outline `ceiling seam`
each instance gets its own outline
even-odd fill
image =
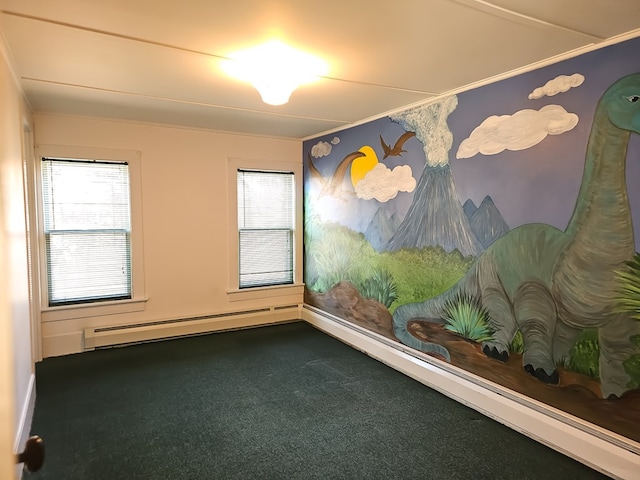
[[[390,90],[401,91],[407,93],[413,93],[431,96],[435,96],[440,94],[439,92],[435,92],[422,90],[412,89],[401,87],[390,86],[390,85],[372,83],[360,81],[356,81],[339,78],[328,76],[319,76],[319,78],[353,84],[364,86],[368,86],[382,88]]]
[[[330,122],[348,124],[353,120],[343,120],[287,114],[267,111],[250,109],[213,104],[202,102],[179,99],[138,93],[92,86],[56,81],[40,79],[32,77],[21,77],[23,81],[68,87],[108,93],[124,95],[141,98],[198,106],[210,108],[214,108],[274,116],[315,121]]]
[[[103,35],[126,40],[178,50],[186,53],[190,53],[226,60],[231,60],[227,57],[218,55],[165,43],[128,35],[117,33],[91,27],[87,27],[57,20],[50,19],[6,10],[2,10],[2,13],[7,15],[25,19],[69,28]]]
[[[501,14],[505,18],[512,18],[522,20],[529,23],[537,24],[565,31],[587,37],[593,41],[600,42],[606,40],[606,38],[559,24],[551,22],[534,17],[509,9],[497,5],[485,0],[447,0],[476,10],[483,11],[494,15]]]
[[[136,42],[203,56],[225,60],[233,60],[232,58],[220,55],[170,44],[119,33],[111,32],[100,29],[78,25],[70,23],[7,10],[0,10],[4,14],[20,18],[83,31]],[[369,82],[364,82],[323,75],[315,77],[321,79],[365,86],[374,87],[410,93],[414,93],[432,96],[439,94],[433,92],[413,89]]]

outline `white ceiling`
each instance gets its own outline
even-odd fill
[[[303,138],[342,127],[498,76],[588,45],[597,44],[640,28],[640,0],[397,0],[377,3],[371,0],[182,0],[0,0],[3,32],[15,70],[34,111],[108,117],[262,135]],[[264,104],[252,86],[232,80],[221,70],[221,64],[232,52],[275,38],[314,54],[329,62],[329,74],[295,91],[288,104],[276,107]]]

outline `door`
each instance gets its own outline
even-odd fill
[[[7,250],[4,225],[4,210],[0,208],[0,478],[7,479],[17,478],[14,453],[15,423],[14,414],[15,410],[14,361],[14,352],[10,302],[9,290],[10,280],[7,265]]]

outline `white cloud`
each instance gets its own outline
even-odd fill
[[[377,163],[373,169],[369,171],[361,181],[356,184],[355,188],[358,198],[369,200],[374,198],[381,202],[386,202],[396,197],[399,192],[412,192],[416,186],[416,181],[413,177],[411,167],[408,165],[396,166],[392,171],[381,163]]]
[[[335,137],[331,140],[331,144],[335,145],[339,143],[340,143],[340,138],[336,136],[337,137]]]
[[[315,158],[324,157],[322,156],[327,156],[331,153],[332,149],[332,145],[330,143],[323,141],[319,141],[318,143],[312,146],[311,151],[311,155]]]
[[[547,96],[553,96],[559,93],[563,93],[572,88],[580,86],[584,81],[584,76],[576,73],[570,76],[565,75],[561,75],[547,82],[544,86],[536,88],[534,91],[529,94],[528,99],[538,99]]]
[[[564,133],[574,128],[578,122],[578,116],[573,113],[568,113],[561,105],[547,105],[538,111],[529,109],[518,111],[514,115],[492,116],[484,120],[482,124],[474,129],[470,136],[461,143],[455,158],[468,158],[480,153],[486,155],[498,154],[504,150],[518,151],[529,148],[539,143],[548,135],[556,135]]]

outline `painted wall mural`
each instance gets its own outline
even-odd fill
[[[630,439],[640,449],[640,299],[640,54],[640,38],[634,38],[523,74],[402,111],[377,120],[305,142],[305,262],[306,302],[358,325]]]

